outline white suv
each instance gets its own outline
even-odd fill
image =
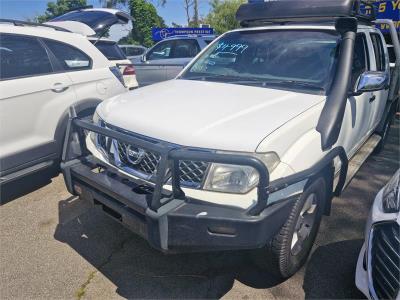
[[[391,76],[385,40],[375,26],[375,20],[362,16],[351,0],[325,0],[278,0],[245,4],[238,10],[238,18],[245,28],[226,33],[213,42],[190,63],[176,79],[146,87],[101,103],[97,108],[93,123],[81,120],[71,113],[71,125],[63,157],[62,169],[69,191],[103,208],[109,214],[149,241],[152,246],[164,252],[232,250],[262,248],[256,257],[257,263],[283,278],[293,275],[305,262],[314,242],[322,216],[329,214],[333,195],[337,196],[375,147],[382,148],[398,98],[397,87],[400,63],[400,47],[393,21],[382,21],[390,27],[397,60]]]
[[[136,72],[131,62],[127,58],[115,41],[110,40],[103,38],[103,37],[113,25],[119,24],[126,25],[131,19],[130,15],[123,11],[115,9],[99,8],[88,8],[90,6],[83,8],[79,8],[54,18],[44,24],[60,27],[85,36],[99,49],[110,62],[110,66],[117,66],[123,75],[125,86],[130,90],[138,87],[138,83],[136,79]]]
[[[54,161],[59,161],[68,115],[68,108],[72,105],[76,105],[78,114],[83,117],[91,115],[101,101],[119,94],[126,92],[121,73],[116,67],[110,67],[110,63],[104,55],[85,37],[80,34],[72,33],[60,28],[32,23],[8,20],[1,20],[0,25],[0,140],[0,183],[4,183],[52,165]]]

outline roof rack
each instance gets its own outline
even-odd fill
[[[370,5],[361,0],[249,0],[249,3],[241,5],[237,12],[236,17],[243,27],[253,26],[262,23],[277,23],[282,24],[290,22],[302,23],[305,22],[330,22],[341,17],[356,17],[359,23],[365,23],[370,24],[375,18],[374,14],[370,16],[361,13],[361,4]]]
[[[72,32],[68,30],[67,29],[56,26],[38,23],[32,22],[24,21],[9,19],[0,19],[0,23],[7,23],[12,24],[15,26],[26,26],[41,27],[50,28],[59,31],[68,32]]]

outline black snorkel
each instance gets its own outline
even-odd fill
[[[351,78],[354,50],[357,28],[357,19],[353,17],[341,17],[336,20],[335,26],[336,30],[342,37],[340,44],[337,70],[328,96],[317,125],[316,129],[321,135],[321,146],[324,151],[332,147],[337,142],[340,132],[347,102],[349,87]]]

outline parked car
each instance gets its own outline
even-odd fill
[[[140,62],[142,56],[146,53],[147,49],[146,47],[137,45],[119,45],[119,46],[124,53],[130,61],[131,59],[132,63],[135,63]]]
[[[124,82],[126,87],[130,90],[132,90],[138,87],[138,83],[136,79],[136,72],[134,66],[131,61],[127,58],[123,52],[118,46],[116,42],[111,40],[105,39],[103,38],[99,40],[98,38],[88,38],[106,57],[112,64],[114,66],[118,66],[123,76]]]
[[[399,93],[391,88],[397,83],[390,81],[388,54],[381,32],[347,0],[313,0],[309,1],[284,0],[243,4],[236,15],[244,28],[225,33],[212,43],[181,72],[176,79],[142,88],[101,103],[98,107],[92,123],[71,116],[71,128],[66,142],[62,167],[68,191],[94,204],[144,238],[155,248],[165,252],[208,251],[244,249],[260,249],[253,257],[258,265],[281,278],[290,277],[304,264],[312,247],[323,215],[329,215],[333,196],[339,194],[374,148],[383,146]],[[397,54],[400,48],[393,22],[387,19],[386,24],[394,31],[393,42]],[[146,55],[158,57],[172,50],[156,47]]]
[[[146,52],[146,54],[142,56],[141,60],[134,63],[138,80],[140,87],[175,78],[190,61],[216,37],[212,36],[181,36],[179,37],[172,37],[164,40],[158,43]]]
[[[131,19],[130,15],[122,11],[114,9],[92,8],[83,8],[68,12],[51,20],[44,24],[52,25],[66,29],[70,31],[84,35],[105,55],[110,62],[110,66],[117,66],[123,75],[124,81],[127,88],[131,90],[138,87],[135,70],[130,60],[129,60],[118,46],[116,42],[102,37],[109,28],[116,24],[127,24]]]
[[[365,240],[358,259],[356,273],[356,285],[368,299],[400,299],[400,216],[400,169],[382,190],[377,195],[373,204],[367,223],[365,233]]]
[[[0,122],[1,126],[0,135],[0,184],[2,184],[52,165],[59,165],[63,140],[68,119],[68,108],[72,105],[76,106],[79,117],[87,117],[92,115],[98,103],[106,99],[117,95],[126,92],[120,71],[115,67],[110,67],[109,62],[99,50],[95,47],[82,35],[69,32],[62,28],[18,21],[6,20],[0,20]]]

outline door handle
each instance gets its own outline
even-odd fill
[[[369,100],[370,104],[371,103],[376,100],[376,96],[374,94]]]
[[[55,83],[53,86],[52,91],[56,93],[61,93],[65,91],[70,87],[65,85],[62,83]]]

